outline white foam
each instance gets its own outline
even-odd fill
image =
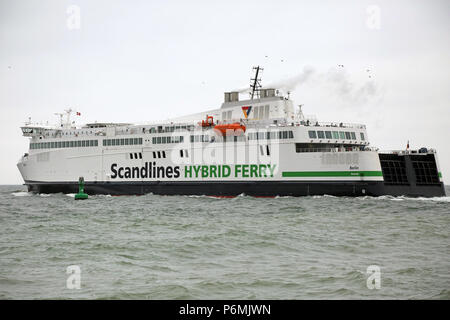
[[[18,197],[31,196],[34,194],[30,192],[13,192],[12,195]]]
[[[323,195],[313,195],[312,197],[313,199],[324,198],[339,198],[336,196],[325,194]]]
[[[413,198],[404,198],[410,200],[423,201],[427,201],[444,202],[450,202],[450,197],[448,196],[446,197],[435,197],[427,198],[423,197]]]
[[[104,194],[100,194],[98,195],[94,195],[97,197],[104,197],[109,198],[107,197],[111,197],[113,196],[109,194],[103,195]]]
[[[381,200],[402,201],[406,201],[404,200],[411,201],[424,201],[445,202],[450,202],[450,197],[433,197],[429,198],[425,197],[413,197],[399,196],[395,197],[390,195],[386,195],[382,196],[376,197],[369,196],[357,197],[357,199],[366,200]]]

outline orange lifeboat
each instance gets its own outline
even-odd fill
[[[198,123],[201,127],[209,127],[214,125],[214,123],[213,116],[208,116],[207,114],[206,118],[206,122],[205,120],[202,120],[202,121]]]
[[[228,124],[219,124],[215,126],[214,127],[214,131],[215,130],[220,134],[223,136],[230,135],[240,135],[246,132],[246,127],[237,121],[236,123]]]

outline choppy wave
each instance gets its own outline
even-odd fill
[[[444,299],[449,297],[448,282],[449,259],[445,253],[450,237],[449,197],[425,198],[393,197],[337,197],[329,196],[254,198],[243,194],[231,199],[202,196],[160,196],[156,195],[115,197],[108,195],[95,195],[85,202],[73,201],[75,194],[34,194],[20,188],[0,186],[0,297],[4,299],[89,299],[104,298],[127,299],[407,299]],[[66,270],[71,264],[81,267],[81,290],[72,291],[65,287]],[[366,285],[367,275],[366,270],[369,265],[378,265],[381,270],[382,290],[369,290]]]

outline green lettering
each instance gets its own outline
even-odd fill
[[[222,170],[222,177],[229,177],[231,172],[231,169],[229,165],[223,165]]]
[[[266,172],[266,165],[262,164],[259,167],[259,177],[262,177],[264,173],[264,177],[267,177]]]
[[[217,167],[214,165],[210,165],[210,177],[217,177],[217,172],[216,174]]]
[[[189,177],[188,176],[188,173],[190,178],[192,177],[192,167],[190,166],[185,166],[185,171],[184,169],[185,173],[185,178]]]
[[[248,177],[249,165],[242,165],[242,177],[248,178],[246,177]]]
[[[194,169],[194,173],[195,171],[196,178],[198,178],[200,169],[200,166],[195,166],[193,167]]]
[[[203,167],[202,165],[202,178],[204,178],[208,177],[208,166],[204,165]]]
[[[235,177],[238,177],[238,173],[242,172],[241,171],[241,165],[235,165]]]
[[[250,165],[250,177],[258,177],[258,172],[257,174],[258,166],[256,165]]]
[[[270,175],[272,178],[275,170],[276,165],[270,166],[272,165],[267,165],[269,167],[270,173]]]

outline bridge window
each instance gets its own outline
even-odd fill
[[[318,137],[320,139],[324,139],[325,137],[324,132],[322,131],[317,131]]]
[[[331,131],[325,131],[325,135],[327,139],[332,139],[332,136]]]
[[[309,138],[314,139],[316,139],[317,138],[316,133],[316,131],[308,131],[309,135]]]
[[[343,139],[344,141],[345,137],[345,133],[341,131],[339,132],[340,138],[341,139]]]
[[[345,132],[345,138],[348,140],[352,139],[351,138],[350,132]]]
[[[333,131],[332,134],[333,134],[333,138],[335,139],[339,139],[339,132],[335,131]]]
[[[351,136],[352,140],[356,140],[356,137],[355,132],[351,132]]]
[[[365,140],[364,133],[362,132],[360,133],[361,139],[362,140],[364,141]]]

